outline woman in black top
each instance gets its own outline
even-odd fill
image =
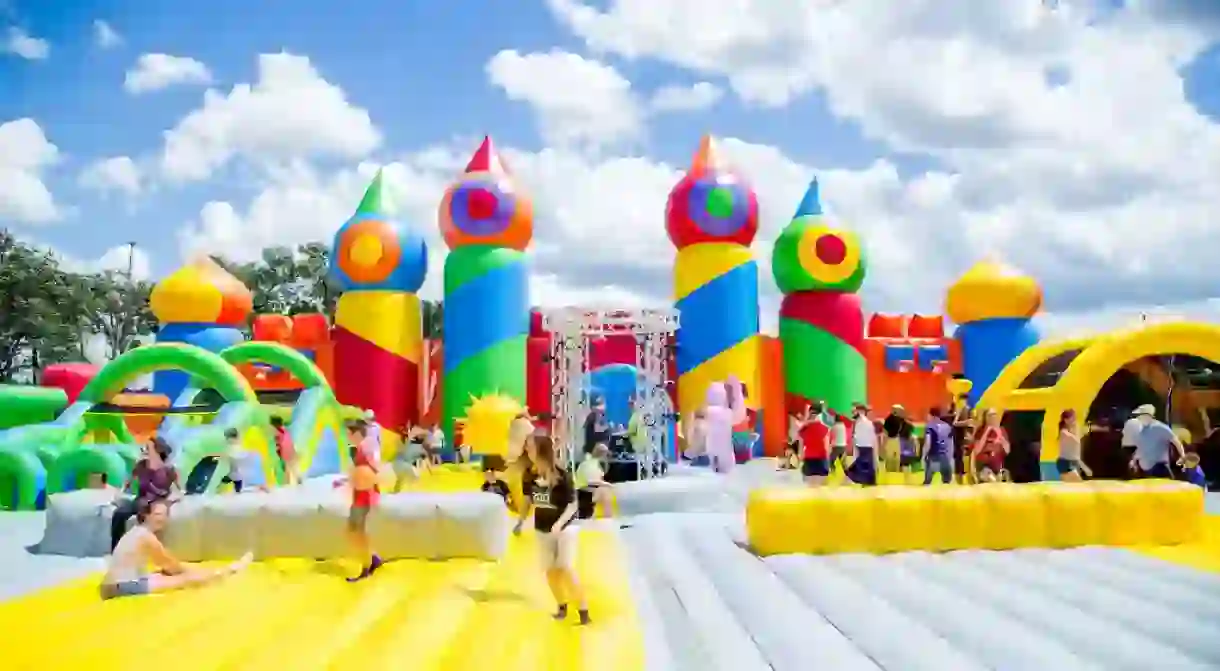
[[[596,396],[591,410],[585,420],[583,430],[584,436],[582,457],[592,451],[593,447],[600,443],[610,446],[611,442],[611,428],[606,417],[605,399]]]
[[[539,549],[549,588],[558,605],[554,618],[562,620],[567,617],[569,599],[577,604],[579,620],[582,625],[590,622],[586,596],[575,572],[575,559],[577,540],[577,530],[573,523],[578,510],[576,492],[572,478],[557,462],[553,441],[548,437],[539,436],[535,440],[535,451],[532,468],[523,473],[521,515],[513,533],[519,533],[532,508],[534,519],[534,526],[539,542]]]

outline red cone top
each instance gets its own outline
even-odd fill
[[[465,170],[466,174],[483,172],[498,176],[507,176],[509,173],[494,145],[490,136],[485,136],[481,144],[469,161]]]
[[[715,139],[710,135],[704,135],[701,139],[699,147],[693,158],[688,173],[691,177],[695,177],[726,170],[726,166],[721,156]]]

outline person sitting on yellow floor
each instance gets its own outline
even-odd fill
[[[576,470],[575,485],[577,492],[577,519],[590,519],[596,516],[596,507],[601,504],[604,513],[610,511],[611,501],[611,484],[605,481],[605,470],[603,464],[609,456],[609,448],[603,443],[597,443],[590,452],[586,454]]]

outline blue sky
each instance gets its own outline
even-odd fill
[[[445,3],[369,0],[347,11],[332,2],[269,0],[254,7],[240,0],[220,0],[196,5],[169,0],[144,0],[140,2],[9,3],[11,23],[52,44],[50,58],[40,60],[0,57],[0,121],[33,116],[65,156],[46,181],[54,193],[77,210],[66,222],[37,231],[38,238],[80,258],[95,257],[109,247],[131,239],[150,251],[159,272],[176,262],[174,242],[166,230],[194,216],[207,198],[237,197],[242,188],[240,169],[218,182],[163,189],[135,207],[77,186],[74,175],[90,161],[105,156],[154,154],[160,150],[161,133],[200,102],[202,89],[188,86],[134,97],[122,89],[123,76],[139,53],[154,52],[190,56],[210,66],[218,89],[253,80],[256,54],[283,51],[307,55],[326,78],[341,83],[350,100],[368,109],[384,133],[387,150],[422,147],[439,139],[490,134],[503,144],[537,148],[541,143],[526,107],[514,104],[487,83],[483,66],[502,48],[523,51],[578,48],[578,40],[565,33],[541,4],[463,0]],[[652,128],[644,148],[652,155],[683,165],[701,133],[710,132],[784,146],[790,155],[819,163],[861,167],[884,154],[882,147],[863,138],[852,123],[835,119],[816,95],[783,110],[752,110],[730,98],[698,119],[666,118]],[[643,89],[697,79],[659,62],[634,63],[612,58]],[[94,21],[104,20],[122,36],[123,44],[106,50],[95,44]]]
[[[581,184],[536,183],[549,205],[538,213],[565,244],[606,247],[593,229],[616,227],[607,215],[580,212],[592,222],[562,221],[576,212],[625,206],[618,188],[648,196],[640,211],[657,211],[670,170],[684,165],[703,132],[730,138],[730,150],[760,189],[773,237],[814,173],[826,176],[830,206],[867,234],[884,269],[865,291],[885,309],[933,309],[941,286],[980,255],[998,253],[1046,280],[1049,306],[1073,310],[1102,305],[1198,303],[1212,298],[1210,290],[1178,271],[1160,277],[1153,297],[1148,278],[1114,283],[1106,275],[1132,258],[1104,245],[1071,262],[1031,251],[1030,236],[1061,235],[1071,248],[1094,219],[1137,230],[1158,198],[1182,198],[1182,212],[1166,216],[1202,236],[1198,212],[1211,195],[1180,196],[1185,186],[1208,181],[1190,171],[1160,170],[1167,184],[1133,196],[1128,188],[1141,160],[1114,159],[1124,138],[1138,148],[1170,136],[1184,148],[1208,146],[1220,111],[1220,10],[1194,0],[1135,3],[1088,0],[1062,4],[1091,6],[1048,27],[1021,26],[1035,0],[1010,0],[985,7],[963,0],[913,0],[901,20],[877,13],[878,0],[837,0],[837,9],[807,9],[777,20],[769,4],[709,6],[706,13],[683,14],[682,3],[656,0],[667,25],[649,26],[639,3],[578,0],[415,2],[369,0],[349,9],[319,0],[187,3],[166,0],[54,2],[0,0],[0,38],[15,28],[50,45],[45,59],[0,52],[0,123],[31,117],[60,152],[58,161],[37,171],[65,216],[44,226],[0,214],[0,224],[85,261],[130,239],[151,255],[154,274],[170,271],[183,252],[178,234],[208,202],[229,202],[243,223],[257,221],[250,204],[277,186],[274,174],[251,160],[231,160],[203,179],[181,183],[157,175],[167,132],[202,104],[205,86],[182,84],[135,95],[123,89],[124,78],[144,53],[189,57],[207,66],[217,96],[258,79],[258,55],[285,52],[306,57],[322,79],[342,89],[349,106],[367,111],[383,141],[358,157],[319,150],[283,159],[304,162],[322,185],[337,183],[358,164],[400,163],[416,183],[399,182],[403,194],[435,192],[439,172],[403,157],[430,147],[465,152],[472,139],[487,133],[519,154],[526,179],[579,166]],[[578,105],[494,81],[488,64],[506,49],[523,55],[562,54],[621,76],[642,119],[640,132],[590,148],[557,145],[547,104]],[[646,230],[637,245],[624,239],[618,258],[594,265],[607,274],[596,281],[539,261],[555,283],[647,297],[649,287],[631,282],[668,263],[641,259],[666,242]],[[93,161],[118,155],[135,158],[148,185],[136,198],[80,186],[80,174]],[[715,102],[665,114],[640,112],[657,89],[702,84],[716,88]],[[979,69],[981,62],[1001,73],[1040,67],[1046,82],[1030,86],[1028,97],[989,87],[995,77]],[[1082,128],[1047,140],[1040,107],[1064,104],[1063,123]],[[1139,71],[1110,85],[1088,71],[1099,57]],[[948,248],[942,269],[925,277],[918,261],[921,243]],[[1114,116],[1115,141],[1081,145],[1077,136]],[[1129,120],[1142,84],[1165,110]],[[123,40],[105,49],[97,42],[96,21],[105,21]],[[638,189],[613,176],[633,159],[641,165]],[[300,242],[289,220],[259,240]],[[590,91],[582,119],[615,113]],[[761,96],[758,81],[788,82],[791,95]],[[1160,118],[1196,115],[1180,133],[1159,127]],[[1126,45],[1166,44],[1125,65],[1118,56],[1135,52]],[[418,227],[435,226],[423,205],[406,216]],[[1014,220],[992,234],[979,227],[1002,218]],[[1067,103],[1055,97],[1055,85],[1075,96]],[[581,193],[586,202],[564,203],[566,192]],[[1026,184],[1049,185],[1031,200]],[[817,33],[828,24],[845,28],[831,36]],[[965,61],[945,56],[964,44]],[[325,238],[325,225],[300,228]],[[980,132],[987,146],[966,146]],[[345,202],[354,187],[335,188]]]

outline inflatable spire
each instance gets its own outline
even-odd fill
[[[855,233],[833,228],[825,221],[818,182],[814,179],[808,188],[793,218],[776,240],[773,251],[772,270],[778,288],[785,296],[781,305],[779,329],[784,355],[785,388],[789,410],[817,400],[824,401],[834,412],[848,414],[854,403],[867,401],[867,367],[863,352],[864,336],[864,317],[858,292],[866,276],[866,262],[863,249]]]
[[[371,182],[352,217],[335,234],[330,271],[343,290],[337,304],[333,337],[335,366],[334,392],[341,403],[372,410],[382,428],[382,457],[389,458],[395,453],[408,427],[418,421],[418,378],[423,354],[421,305],[417,293],[427,274],[427,248],[423,237],[392,220],[385,211],[383,177],[380,170]]]
[[[704,136],[687,173],[669,193],[666,211],[666,230],[677,251],[674,269],[674,301],[681,314],[676,340],[679,410],[684,414],[693,412],[705,402],[708,385],[735,376],[746,386],[748,407],[756,408],[759,395],[759,344],[758,269],[749,247],[758,231],[758,205],[754,190],[724,164],[713,137]]]
[[[529,198],[519,190],[489,136],[483,141],[456,182],[447,189],[439,207],[438,219],[443,239],[451,250],[445,262],[444,287],[443,423],[446,433],[452,436],[455,420],[465,417],[471,400],[491,394],[508,396],[524,406],[526,399],[526,350],[530,324],[529,275],[525,251],[532,239],[533,211]]]

